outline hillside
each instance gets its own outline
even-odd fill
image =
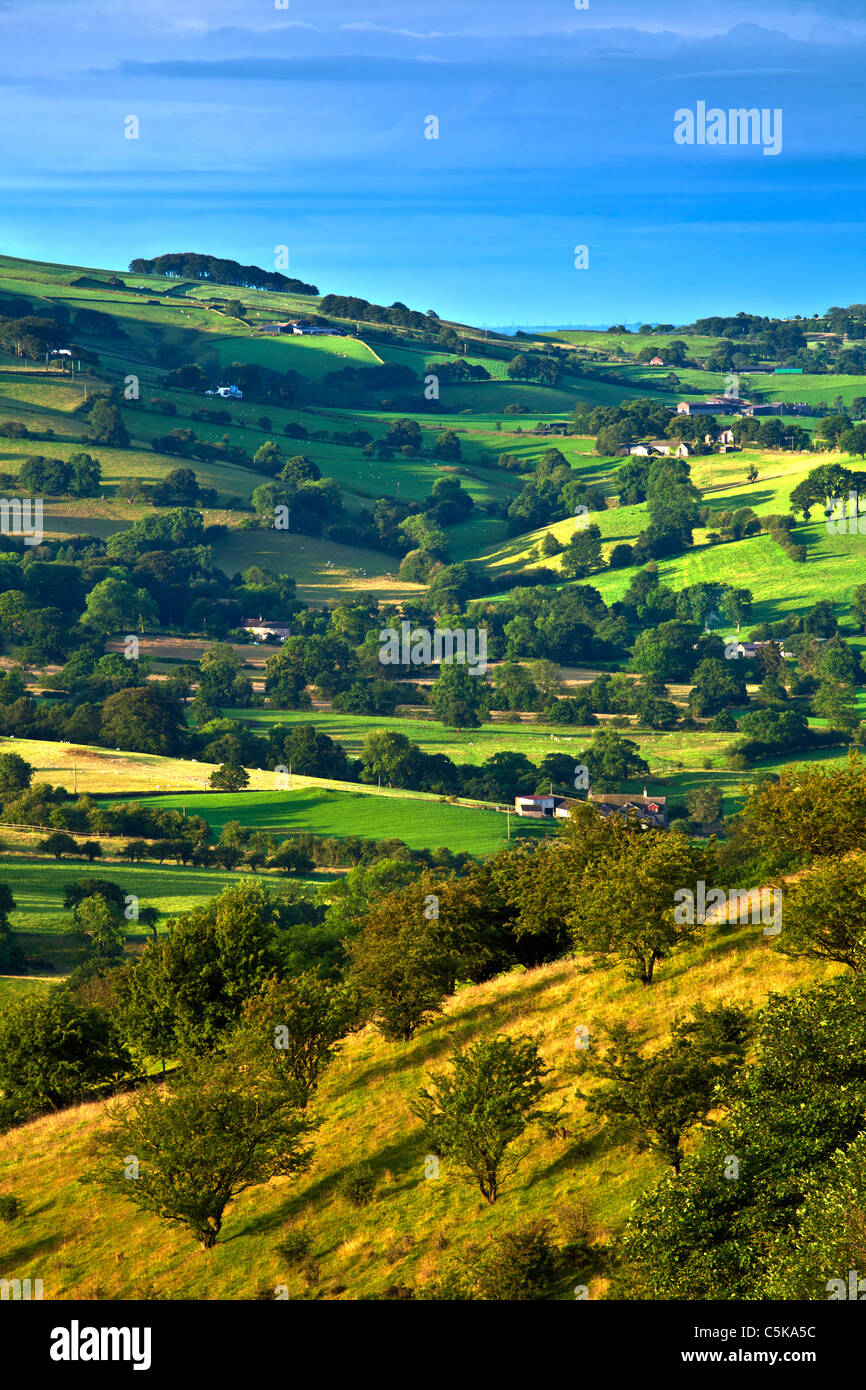
[[[560,1241],[583,1219],[602,1251],[622,1223],[634,1198],[664,1170],[655,1155],[638,1153],[622,1136],[600,1140],[598,1125],[574,1098],[575,1029],[627,1021],[658,1045],[664,1042],[671,1020],[699,1003],[759,1004],[772,989],[784,992],[824,974],[779,956],[752,928],[714,933],[706,945],[684,954],[666,968],[650,992],[582,959],[506,975],[460,992],[439,1018],[407,1044],[387,1044],[370,1030],[347,1042],[321,1087],[316,1109],[324,1116],[312,1170],[297,1181],[277,1180],[233,1202],[223,1236],[211,1253],[202,1253],[190,1238],[78,1182],[93,1165],[92,1138],[102,1123],[103,1104],[82,1105],[0,1136],[0,1184],[15,1189],[30,1214],[15,1228],[1,1228],[0,1271],[14,1269],[19,1278],[44,1273],[46,1252],[51,1256],[46,1298],[253,1299],[286,1283],[290,1298],[370,1298],[397,1284],[422,1285],[474,1243],[482,1244],[526,1217],[554,1220]],[[409,1106],[428,1071],[443,1070],[451,1047],[494,1033],[537,1038],[550,1073],[550,1095],[566,1105],[565,1136],[546,1140],[536,1132],[516,1178],[493,1208],[443,1169],[438,1181],[426,1180],[424,1142]],[[307,1231],[320,1273],[312,1287],[274,1252],[286,1229]],[[358,1162],[368,1163],[377,1176],[376,1197],[370,1206],[355,1209],[339,1192],[340,1179]],[[591,1299],[604,1294],[604,1255],[598,1250],[589,1264],[575,1264],[563,1279],[557,1297],[573,1300],[573,1284],[588,1283]]]
[[[44,1278],[48,1299],[204,1300],[429,1298],[494,1298],[476,1278],[485,1258],[511,1260],[504,1298],[717,1299],[821,1291],[808,1254],[813,1180],[831,1184],[833,1163],[858,1163],[866,1080],[860,1073],[864,939],[856,904],[866,898],[866,531],[857,497],[866,490],[866,308],[782,318],[743,314],[666,327],[506,335],[401,304],[384,305],[223,261],[226,282],[198,277],[195,252],[170,276],[133,257],[129,272],[0,257],[0,909],[0,1277]],[[117,1113],[142,1125],[147,1181],[171,1153],[193,1174],[175,1172],[144,1213],[119,1190],[88,1185],[107,1131],[106,1093],[119,1091]],[[784,899],[783,942],[753,925],[677,915],[692,886]],[[505,1113],[521,1161],[494,1203],[456,1178],[460,1141],[481,1149]],[[455,1068],[479,1066],[432,1139],[412,1109],[432,1070],[442,1080],[453,1047]],[[223,1187],[204,1216],[199,1208],[230,1146],[241,1171],[221,1230]],[[755,1165],[739,1188],[718,1175],[720,1143]],[[853,527],[827,525],[835,499],[854,496]],[[315,1111],[311,1166],[291,1148]],[[297,1051],[284,1066],[274,1029],[289,1027]],[[816,1265],[844,1258],[824,1231]],[[147,1148],[166,1115],[175,1128],[163,1147]]]

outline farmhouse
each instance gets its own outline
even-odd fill
[[[242,630],[261,640],[266,640],[270,637],[277,637],[282,643],[292,634],[288,625],[265,620],[260,616],[255,619],[251,618],[243,619],[240,626]]]
[[[658,356],[654,356],[650,361],[650,365],[657,366],[663,366],[664,364],[662,358]]]
[[[646,825],[666,827],[666,797],[649,796],[644,788],[643,795],[629,794],[589,793],[588,799],[604,817],[608,817],[613,815],[634,816],[638,818]]]
[[[238,399],[243,399],[243,392],[235,385],[221,386],[214,390],[207,390],[204,395],[211,396],[219,396],[223,398]]]
[[[515,796],[515,813],[523,817],[546,818],[567,818],[570,800],[561,796],[545,795],[536,795],[532,796]]]
[[[277,322],[266,324],[261,326],[260,331],[262,334],[270,336],[279,336],[279,335],[292,332],[294,325],[288,322]]]
[[[301,336],[344,336],[343,330],[327,326],[323,327],[301,323],[296,323],[291,326],[293,334]]]
[[[735,398],[719,397],[700,402],[680,402],[677,406],[677,413],[691,415],[737,414],[744,410],[745,402]]]
[[[771,639],[763,641],[750,641],[742,642],[738,640],[728,644],[728,650],[733,649],[738,657],[753,658],[759,655],[762,648],[767,647],[777,647],[783,659],[793,659],[793,653],[785,650],[782,642]]]
[[[682,441],[674,440],[653,440],[651,441],[644,441],[632,446],[623,446],[620,452],[627,455],[646,456],[669,456],[689,457],[693,451],[692,446]]]

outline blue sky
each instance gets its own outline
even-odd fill
[[[273,266],[275,246],[290,246],[290,273],[333,292],[352,293],[490,325],[675,321],[723,312],[807,313],[866,299],[862,213],[866,188],[866,8],[861,0],[786,0],[786,4],[704,0],[590,0],[586,11],[557,0],[292,0],[285,10],[271,0],[0,0],[0,248],[9,254],[123,269],[133,256],[192,249]],[[698,104],[783,110],[783,147],[778,157],[764,157],[759,147],[678,146],[673,141],[674,112]],[[574,270],[574,246],[589,247],[589,269]],[[127,115],[139,117],[140,139],[123,139]],[[423,138],[428,115],[439,117],[439,140]]]

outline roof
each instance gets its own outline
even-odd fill
[[[260,617],[258,618],[247,618],[242,620],[241,625],[242,628],[267,628],[273,631],[288,632],[289,630],[288,624],[264,619]]]
[[[591,801],[620,806],[635,804],[642,804],[646,806],[652,803],[662,807],[666,805],[666,796],[647,796],[635,794],[620,794],[594,793],[590,792],[589,797]]]

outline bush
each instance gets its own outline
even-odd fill
[[[0,1194],[0,1221],[7,1222],[12,1222],[19,1218],[22,1214],[24,1209],[24,1204],[20,1199],[10,1194]]]
[[[736,721],[727,709],[723,709],[716,714],[712,720],[710,726],[713,732],[735,732],[737,728]]]
[[[423,1290],[423,1298],[439,1300],[529,1301],[549,1298],[552,1286],[563,1272],[561,1254],[550,1238],[551,1223],[543,1219],[525,1222],[521,1227],[493,1238],[484,1250],[472,1246],[458,1259],[449,1263],[440,1279]]]
[[[310,1253],[311,1237],[308,1232],[301,1230],[289,1230],[284,1235],[281,1241],[275,1248],[277,1253],[285,1263],[291,1266],[300,1265],[306,1261]]]
[[[487,1249],[476,1261],[472,1270],[478,1297],[487,1300],[505,1301],[542,1299],[548,1294],[559,1273],[560,1265],[559,1250],[550,1241],[550,1222],[543,1220],[529,1221],[516,1230],[495,1238]]]
[[[626,543],[619,543],[613,547],[609,557],[609,567],[612,569],[624,568],[630,566],[634,561],[634,554],[632,546]]]
[[[340,1182],[339,1187],[340,1194],[355,1208],[360,1208],[371,1203],[374,1196],[377,1179],[371,1168],[366,1164],[358,1164],[346,1170]]]

